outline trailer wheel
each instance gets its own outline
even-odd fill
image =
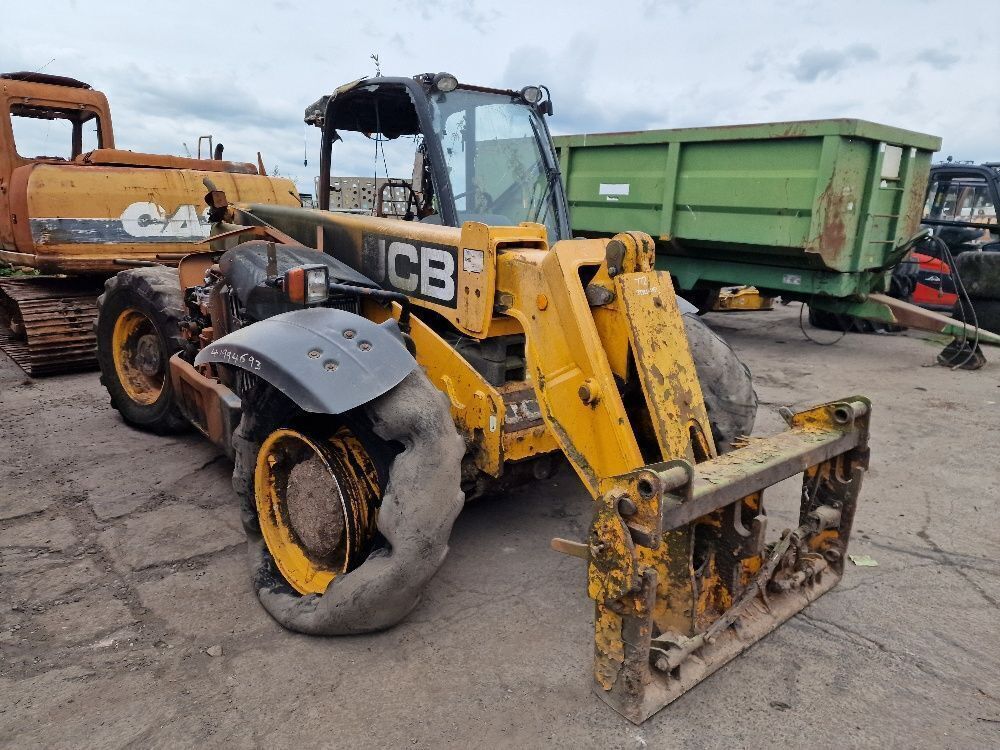
[[[98,297],[98,317],[96,322],[97,356],[101,372],[101,381],[110,394],[112,405],[129,425],[160,434],[184,431],[189,426],[174,402],[168,362],[171,356],[185,347],[180,332],[180,324],[186,314],[176,269],[161,267],[144,267],[123,271],[106,281],[104,293]]]
[[[758,399],[753,384],[751,372],[725,340],[713,331],[697,315],[685,314],[683,320],[688,341],[695,364],[715,442],[719,453],[729,452],[739,438],[749,436],[753,430],[758,403]]]
[[[447,401],[418,367],[391,391],[344,415],[307,415],[286,397],[265,383],[258,383],[244,399],[246,408],[233,440],[235,455],[233,486],[241,500],[255,590],[263,606],[282,626],[298,632],[327,635],[368,632],[391,627],[417,605],[423,588],[443,562],[452,526],[465,501],[460,488],[461,461],[466,449],[455,428]]]
[[[869,320],[848,314],[833,313],[808,306],[808,319],[811,326],[820,329],[840,332],[871,333],[881,333],[903,330],[899,327],[876,321]]]

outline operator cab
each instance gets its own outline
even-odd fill
[[[322,129],[320,176],[317,187],[319,208],[458,227],[469,221],[511,227],[527,221],[546,225],[550,242],[570,237],[567,206],[552,142],[543,116],[553,113],[547,88],[533,85],[518,91],[463,85],[451,74],[438,73],[406,78],[370,78],[351,83],[307,108],[305,121]],[[365,165],[352,171],[370,176],[339,177],[332,174],[339,164]],[[404,179],[390,174],[404,172],[403,164],[412,165],[412,176]]]
[[[111,144],[110,123],[106,121],[107,105],[103,95],[93,90],[90,85],[72,78],[31,72],[0,73],[0,83],[3,89],[0,104],[5,120],[0,126],[0,140],[6,141],[9,127],[9,139],[15,153],[6,154],[15,166],[37,162],[63,162],[75,160],[85,153]]]
[[[990,162],[981,165],[957,162],[948,162],[932,166],[922,223],[932,228],[935,235],[948,245],[953,256],[968,251],[1000,251],[1000,228],[998,224],[998,207],[1000,203],[1000,164]]]

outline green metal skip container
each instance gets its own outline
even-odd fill
[[[888,270],[900,260],[920,225],[932,154],[940,148],[940,138],[851,118],[749,125],[566,136],[555,138],[575,235],[604,237],[625,230],[642,230],[657,239],[658,266],[671,272],[681,290],[693,291],[731,285],[755,285],[762,293],[804,300],[839,312],[864,307],[869,294],[887,289]]]

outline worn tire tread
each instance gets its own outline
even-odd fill
[[[969,324],[977,323],[979,328],[995,333],[1000,333],[1000,299],[987,299],[974,297],[970,299],[974,316],[968,313],[968,307],[963,301],[959,301],[954,307],[952,313],[953,317]]]
[[[186,345],[180,331],[180,324],[187,315],[179,282],[178,269],[161,266],[151,266],[125,270],[106,280],[104,292],[97,298],[98,314],[94,323],[97,342],[97,354],[101,372],[100,381],[109,392],[112,407],[116,409],[128,424],[156,434],[171,434],[187,431],[189,425],[174,401],[169,376],[165,380],[164,393],[157,405],[156,413],[143,413],[128,397],[120,386],[114,368],[109,339],[114,323],[104,317],[105,311],[120,297],[130,298],[149,314],[164,342],[169,356],[184,349]]]
[[[955,258],[955,268],[970,299],[991,300],[1000,300],[1000,252],[985,252],[971,251],[959,254]]]
[[[753,430],[758,404],[758,400],[750,370],[726,341],[716,333],[699,317],[693,314],[683,314],[683,320],[686,334],[700,384],[716,447],[720,453],[728,452],[741,437],[749,436]]]

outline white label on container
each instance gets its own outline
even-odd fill
[[[902,148],[897,146],[887,146],[883,144],[884,149],[881,176],[885,180],[899,180],[902,153]],[[882,187],[886,187],[883,183]]]
[[[785,274],[783,277],[783,283],[788,285],[792,285],[799,286],[802,284],[802,278],[800,275],[792,274]]]
[[[630,189],[630,183],[616,183],[612,184],[606,183],[601,183],[599,186],[599,195],[604,196],[628,196]]]
[[[484,268],[484,251],[473,249],[463,249],[463,270],[472,273],[481,273]]]

